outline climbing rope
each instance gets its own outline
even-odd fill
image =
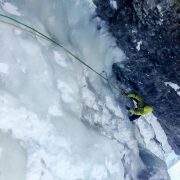
[[[87,64],[84,62],[79,58],[63,46],[58,43],[52,39],[42,33],[31,27],[15,19],[5,15],[1,14],[0,15],[2,17],[10,20],[27,28],[29,29],[27,29],[23,28],[11,23],[4,21],[0,20],[1,23],[4,23],[10,25],[27,32],[35,35],[48,41],[49,41],[54,44],[60,47],[66,51],[66,52],[72,56],[81,63],[83,64],[94,72],[109,83],[110,84],[116,89],[120,92],[121,92],[118,88],[109,82],[108,78],[103,76],[92,68]],[[33,31],[30,31],[31,30]]]

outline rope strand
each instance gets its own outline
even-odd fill
[[[116,89],[120,92],[121,92],[118,88],[111,83],[109,81],[107,77],[106,78],[92,68],[87,64],[84,62],[79,58],[67,49],[52,39],[42,33],[31,27],[15,19],[5,15],[1,14],[0,15],[2,17],[8,19],[25,27],[29,29],[30,29],[30,30],[28,30],[24,28],[18,26],[8,22],[0,20],[1,23],[4,23],[15,27],[27,32],[35,35],[48,41],[49,41],[54,44],[60,47],[66,51],[66,52],[72,56],[81,63],[83,64],[94,72],[109,83],[110,84]],[[29,31],[31,30],[32,30],[33,31]]]

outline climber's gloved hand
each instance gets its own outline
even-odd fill
[[[132,109],[127,106],[124,107],[128,110],[129,110]]]

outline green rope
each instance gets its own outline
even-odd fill
[[[26,31],[30,33],[32,33],[39,36],[40,37],[45,39],[49,41],[62,48],[63,49],[77,60],[83,64],[94,72],[109,83],[110,84],[116,89],[120,92],[120,90],[112,84],[109,82],[108,78],[106,78],[92,68],[88,65],[75,55],[72,53],[67,49],[52,39],[42,33],[31,27],[15,19],[5,15],[1,14],[0,15],[2,17],[8,19],[17,23],[35,32],[35,33],[32,32],[27,30],[27,29],[22,28],[13,24],[3,21],[0,20],[0,22],[2,22],[16,27]]]

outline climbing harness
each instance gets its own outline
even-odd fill
[[[4,23],[15,27],[27,32],[35,35],[48,41],[49,41],[54,44],[60,47],[66,51],[66,52],[72,56],[81,63],[83,64],[94,72],[109,83],[110,84],[117,90],[122,93],[123,92],[121,88],[119,89],[111,83],[110,83],[108,78],[107,77],[107,73],[104,71],[101,72],[106,73],[106,77],[103,76],[92,68],[87,64],[84,62],[79,58],[63,46],[58,43],[52,39],[42,33],[31,27],[15,19],[5,15],[1,14],[0,15],[2,17],[10,20],[27,28],[29,29],[27,29],[23,28],[11,23],[4,21],[0,20],[1,23]],[[31,30],[33,31],[30,31]]]

